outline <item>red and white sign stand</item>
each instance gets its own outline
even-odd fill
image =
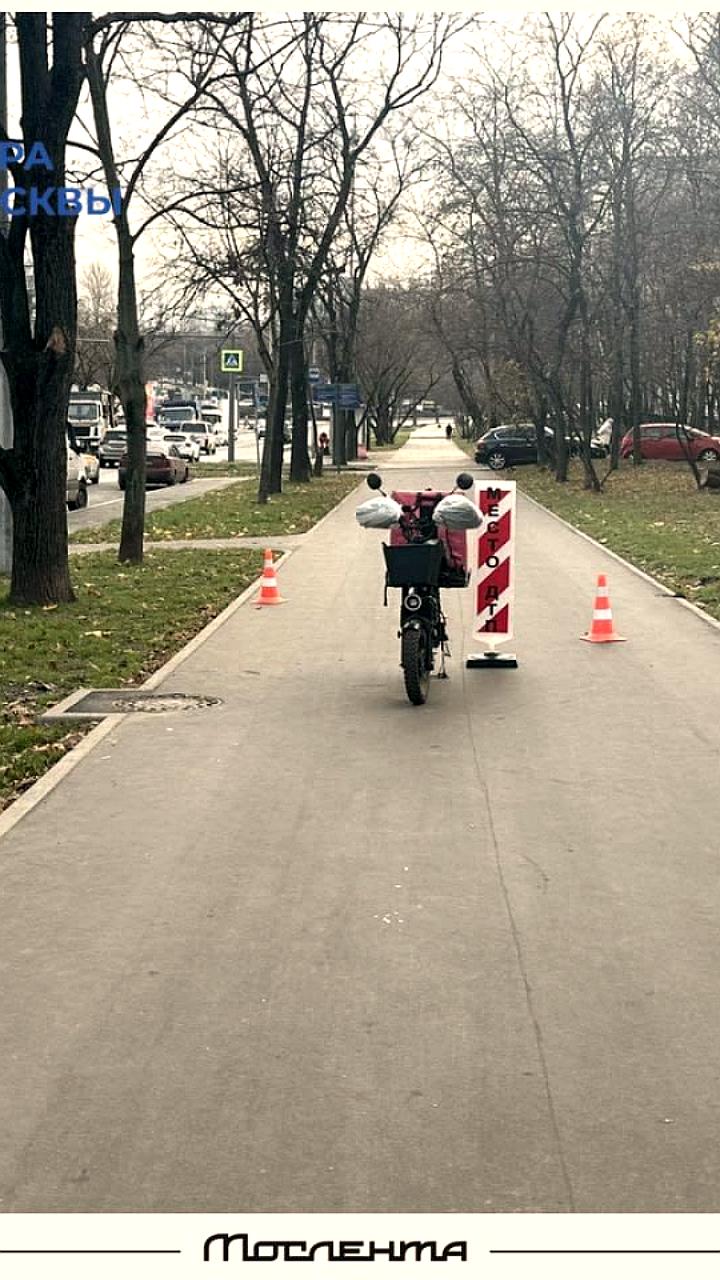
[[[498,652],[497,646],[510,640],[513,635],[514,557],[516,498],[516,482],[493,480],[475,482],[475,500],[483,516],[483,523],[472,549],[473,637],[488,646],[483,652],[468,655],[465,667],[518,667],[516,654]]]

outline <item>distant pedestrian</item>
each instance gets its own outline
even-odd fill
[[[446,437],[448,441],[452,439],[453,431],[453,426],[449,421],[446,425],[445,431]]]

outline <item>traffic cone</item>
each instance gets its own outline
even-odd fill
[[[277,605],[284,602],[279,593],[271,549],[265,549],[264,554],[264,564],[260,595],[256,599],[255,604],[259,606],[268,605]]]
[[[590,631],[580,638],[592,643],[603,643],[625,641],[624,637],[619,636],[614,630],[613,618],[608,594],[607,579],[605,574],[599,574],[598,578],[593,616]]]

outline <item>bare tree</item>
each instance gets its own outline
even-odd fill
[[[251,14],[241,38],[220,54],[226,80],[211,95],[217,114],[241,140],[252,167],[259,214],[257,243],[260,249],[277,326],[272,353],[275,389],[265,442],[259,500],[282,488],[282,431],[289,389],[293,403],[292,479],[309,480],[306,327],[328,258],[334,250],[359,167],[390,118],[411,108],[437,81],[447,40],[460,24],[454,17],[412,21],[404,16],[344,15],[337,19],[309,13],[283,22]],[[374,76],[368,81],[367,61],[376,49]]]
[[[358,321],[357,346],[357,366],[367,411],[378,445],[391,443],[400,428],[413,414],[418,404],[427,398],[441,376],[442,362],[430,327],[426,295],[421,288],[405,288],[396,284],[367,289],[363,294]]]
[[[106,388],[111,388],[114,381],[114,355],[113,334],[116,312],[114,284],[110,272],[99,263],[92,263],[81,279],[78,302],[78,332],[74,379],[82,389],[98,384]]]
[[[401,135],[390,140],[387,152],[374,165],[369,161],[361,169],[361,179],[355,182],[332,252],[327,258],[312,307],[313,333],[320,337],[326,352],[327,369],[331,384],[349,384],[357,380],[356,349],[358,326],[363,290],[369,269],[386,233],[397,216],[403,199],[421,177],[425,168],[425,160],[415,155],[410,139]],[[355,411],[335,408],[336,429],[333,433],[333,460],[339,467],[357,456],[357,427]]]
[[[0,450],[0,483],[9,501],[13,518],[13,560],[10,600],[17,603],[50,604],[74,600],[68,564],[66,508],[66,419],[76,344],[77,312],[74,251],[76,218],[49,215],[40,204],[34,217],[13,217],[7,233],[0,231],[0,312],[6,345],[0,354],[7,376],[14,423],[13,448]],[[20,64],[22,127],[25,150],[41,142],[53,168],[34,168],[29,176],[40,197],[65,184],[67,142],[82,83],[82,35],[87,13],[26,13],[15,14]],[[34,316],[25,269],[25,253],[29,241],[34,287]],[[28,177],[19,161],[9,167],[15,187],[25,187]]]
[[[98,20],[87,28],[85,48],[86,68],[95,124],[97,147],[109,193],[121,191],[121,177],[125,179],[122,201],[113,218],[118,250],[117,328],[114,335],[115,351],[115,387],[124,409],[128,441],[126,488],[119,552],[119,561],[142,562],[145,505],[146,405],[144,358],[144,338],[140,331],[134,253],[139,238],[166,210],[149,212],[133,231],[130,222],[130,206],[137,195],[151,160],[212,85],[216,51],[211,51],[203,58],[202,51],[193,58],[191,83],[187,94],[180,103],[166,113],[162,123],[144,147],[140,158],[127,164],[118,161],[108,103],[108,85],[123,41],[134,36],[138,19],[132,14]],[[152,21],[177,23],[180,15],[152,15]],[[227,31],[227,23],[220,22],[220,42]]]

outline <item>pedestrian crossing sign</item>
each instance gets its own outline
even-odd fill
[[[243,351],[239,349],[222,349],[221,354],[221,372],[240,373],[243,369]]]

